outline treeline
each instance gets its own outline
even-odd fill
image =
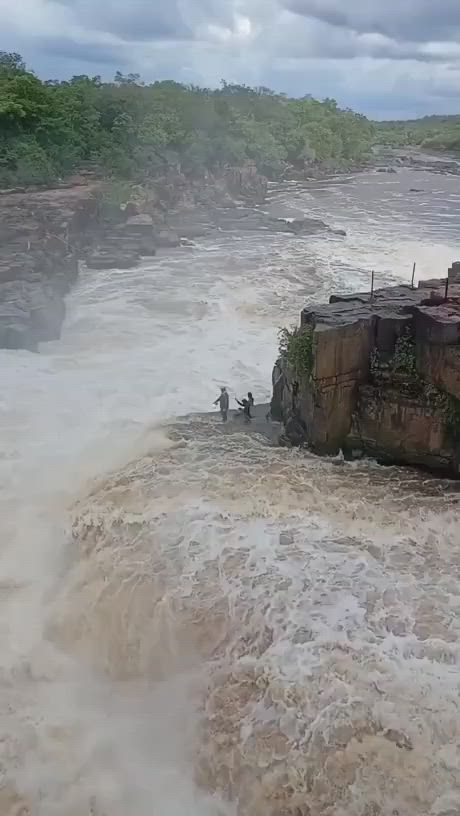
[[[428,116],[417,120],[380,122],[375,124],[376,139],[378,143],[397,147],[416,146],[428,149],[444,151],[460,151],[460,115],[452,115],[450,116]]]
[[[66,176],[86,166],[106,176],[136,180],[158,175],[166,164],[177,163],[187,174],[198,174],[227,165],[238,165],[254,159],[259,170],[271,178],[278,177],[287,163],[298,166],[308,162],[321,162],[332,168],[346,167],[364,159],[370,151],[375,129],[366,118],[349,110],[340,110],[334,100],[317,101],[311,98],[291,99],[264,88],[253,88],[225,83],[217,90],[182,85],[171,80],[145,85],[138,74],[121,75],[118,71],[112,83],[102,82],[100,77],[76,76],[69,81],[42,81],[28,69],[18,54],[0,52],[0,185],[4,187],[17,184],[44,183]]]

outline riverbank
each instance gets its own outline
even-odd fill
[[[307,217],[289,218],[271,215],[262,208],[269,188],[266,179],[258,174],[253,164],[229,170],[220,178],[209,176],[193,180],[174,170],[155,182],[144,186],[124,185],[121,191],[115,185],[83,179],[50,190],[6,191],[0,194],[0,214],[2,245],[0,253],[0,348],[21,348],[37,351],[39,343],[59,338],[66,310],[65,297],[76,280],[81,263],[94,270],[115,269],[131,270],[143,260],[174,248],[192,249],[195,241],[225,232],[244,233],[266,232],[308,236],[332,230],[320,219]]]

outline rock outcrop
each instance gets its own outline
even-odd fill
[[[58,339],[65,314],[65,296],[78,276],[78,259],[84,251],[85,242],[92,240],[97,206],[90,187],[82,185],[73,188],[17,193],[3,193],[0,197],[0,347],[36,350],[38,342]]]
[[[102,181],[75,178],[73,185],[62,185],[56,189],[0,193],[0,348],[19,348],[37,350],[39,343],[59,338],[65,314],[65,297],[78,275],[80,260],[92,270],[129,269],[138,265],[142,258],[154,256],[158,250],[192,249],[194,240],[220,232],[280,232],[304,238],[319,231],[329,231],[329,227],[317,218],[288,219],[267,214],[260,206],[267,194],[268,181],[257,172],[255,165],[249,163],[241,168],[229,168],[218,178],[210,174],[197,179],[187,178],[176,166],[165,168],[163,176],[143,185],[126,185],[127,201],[119,201],[120,191],[112,185],[106,188]]]
[[[449,271],[448,298],[445,280],[422,281],[418,289],[402,286],[377,290],[372,298],[367,293],[341,297],[332,295],[329,305],[303,309],[301,316],[300,327],[288,337],[281,357],[274,370],[272,414],[283,419],[285,426],[284,440],[307,445],[319,454],[336,454],[341,450],[349,456],[371,455],[384,462],[420,465],[454,476],[460,476],[460,284],[458,280],[459,266],[455,263]]]

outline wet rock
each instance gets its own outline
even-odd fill
[[[147,214],[140,214],[128,218],[126,222],[123,226],[123,232],[130,234],[151,236],[153,232],[153,218]]]
[[[305,627],[300,627],[294,634],[292,640],[293,644],[304,644],[312,641],[314,638],[312,630]]]
[[[273,410],[285,423],[282,444],[307,445],[319,454],[337,455],[340,450],[351,456],[358,451],[382,462],[418,465],[453,476],[460,476],[460,428],[456,410],[447,413],[448,398],[456,398],[460,407],[460,284],[453,280],[450,285],[451,299],[439,305],[422,305],[426,300],[426,289],[422,286],[414,290],[407,286],[390,287],[375,291],[371,301],[369,293],[331,296],[329,305],[309,306],[301,312],[301,326],[311,333],[311,369],[308,377],[298,379],[283,362],[276,364],[273,377]],[[408,369],[398,373],[391,364],[400,339],[410,337]],[[445,281],[439,280],[426,282],[432,292],[444,291]]]
[[[180,246],[180,238],[178,233],[172,230],[164,228],[166,229],[161,229],[155,232],[155,236],[154,238],[156,246],[160,248],[172,248]]]
[[[230,168],[226,174],[225,179],[229,192],[237,197],[249,200],[260,204],[264,202],[267,194],[268,186],[268,182],[266,178],[258,173],[255,163],[249,161],[245,166],[238,168]]]
[[[407,750],[413,750],[413,744],[411,739],[405,734],[401,731],[394,729],[386,729],[383,734],[384,738],[397,745],[397,747]]]
[[[92,188],[79,185],[77,189],[71,188],[38,191],[12,195],[0,194],[0,347],[36,350],[38,343],[58,339],[65,314],[64,299],[78,275],[78,256],[92,236],[97,216],[97,203],[92,195]]]
[[[135,216],[140,215],[139,205],[135,202],[129,200],[122,209],[124,210],[125,216],[127,219]]]
[[[270,405],[270,414],[272,419],[276,421],[282,421],[284,414],[284,397],[286,386],[284,375],[281,365],[278,361],[273,368],[272,377],[272,397]]]
[[[288,531],[284,531],[280,533],[279,538],[279,542],[281,546],[288,546],[293,544],[294,542],[294,536],[292,532]]]
[[[290,231],[297,235],[312,235],[319,231],[327,229],[327,225],[321,219],[306,218],[308,217],[300,219],[294,219],[288,222],[285,222],[287,231]]]
[[[298,417],[292,416],[285,422],[285,434],[286,438],[290,444],[296,447],[301,447],[306,441],[307,438],[305,425]]]
[[[128,269],[133,268],[138,265],[140,256],[138,254],[124,255],[112,255],[101,252],[98,252],[89,254],[86,261],[88,268],[97,270],[118,269]]]

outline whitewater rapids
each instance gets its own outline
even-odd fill
[[[306,300],[366,286],[371,265],[386,283],[409,279],[413,259],[421,277],[441,276],[459,251],[460,203],[455,180],[405,172],[388,180],[371,176],[318,185],[311,191],[275,192],[268,206],[287,215],[312,212],[348,231],[348,237],[230,236],[158,258],[132,272],[83,272],[72,298],[62,340],[42,347],[41,355],[1,351],[0,439],[1,535],[0,816],[379,816],[452,816],[460,812],[460,597],[459,494],[456,485],[405,469],[380,467],[371,462],[351,464],[271,447],[264,437],[246,433],[224,434],[217,417],[193,417],[192,412],[208,410],[222,383],[239,396],[250,388],[260,402],[268,398],[277,327],[291,323]],[[410,186],[428,188],[417,203],[408,203]]]

